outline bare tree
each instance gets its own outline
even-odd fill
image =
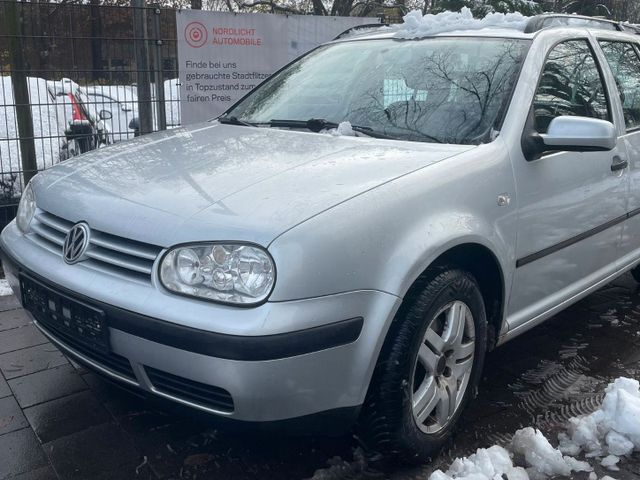
[[[394,8],[400,13],[415,9],[421,10],[423,14],[440,12],[446,10],[458,11],[463,7],[469,7],[477,17],[493,12],[519,12],[525,15],[534,15],[544,12],[573,13],[607,18],[634,23],[640,23],[640,0],[634,0],[157,0],[160,5],[169,8],[186,8],[236,12],[244,11],[257,12],[350,16],[374,16],[384,14]],[[88,0],[90,4],[129,5],[131,0]],[[57,0],[58,4],[71,3],[86,3],[86,0]]]

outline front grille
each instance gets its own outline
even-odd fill
[[[136,378],[130,363],[126,358],[112,352],[106,353],[100,352],[85,345],[67,334],[60,329],[54,327],[48,324],[46,326],[40,323],[40,327],[47,331],[51,336],[60,341],[74,351],[101,366],[137,383]]]
[[[116,275],[123,276],[130,279],[150,281],[153,265],[155,260],[162,249],[161,247],[132,240],[91,229],[90,244],[86,252],[87,260],[83,261],[82,265]],[[44,248],[62,257],[62,250],[67,233],[73,227],[74,223],[45,211],[39,209],[30,225],[34,235],[30,237]]]
[[[229,413],[233,412],[234,408],[233,400],[229,392],[219,387],[208,385],[164,372],[147,366],[145,366],[145,371],[151,383],[158,392],[164,393],[183,400],[218,411]]]

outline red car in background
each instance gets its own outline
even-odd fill
[[[112,112],[105,110],[98,111],[95,104],[91,102],[85,90],[76,83],[69,79],[63,79],[59,81],[48,81],[49,89],[56,98],[58,104],[64,105],[65,119],[65,142],[60,153],[60,160],[64,160],[110,144],[112,140],[106,121],[111,120]]]

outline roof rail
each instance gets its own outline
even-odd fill
[[[382,23],[367,24],[359,25],[350,28],[337,35],[333,40],[337,40],[346,36],[356,31],[365,29],[382,27],[389,26],[389,24],[380,22]]]
[[[640,31],[637,27],[619,22],[601,18],[577,15],[569,14],[542,14],[530,18],[524,30],[525,33],[533,33],[548,27],[559,26],[571,26],[593,28],[615,31],[630,31],[639,35]]]
[[[622,31],[625,31],[633,33],[640,35],[640,26],[635,24],[623,23],[620,26]]]

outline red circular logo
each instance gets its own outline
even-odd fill
[[[202,23],[198,22],[190,22],[185,28],[184,34],[186,42],[193,48],[199,48],[203,46],[207,43],[208,39],[208,33],[206,27]]]

